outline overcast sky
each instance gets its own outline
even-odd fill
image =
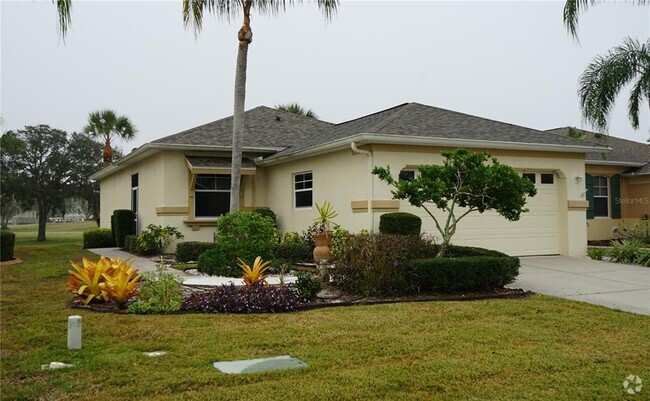
[[[252,17],[254,40],[249,51],[246,109],[296,101],[314,110],[323,120],[337,123],[412,101],[538,129],[548,129],[566,125],[588,128],[581,120],[576,93],[578,76],[591,59],[617,45],[628,35],[645,41],[650,34],[650,8],[628,4],[598,4],[582,15],[580,21],[580,45],[568,35],[562,23],[563,2],[400,2],[343,2],[333,21],[326,22],[314,4],[301,4],[276,17]],[[56,10],[50,1],[0,1],[2,43],[0,113],[4,131],[37,124],[47,124],[70,132],[82,130],[89,112],[107,107],[128,116],[139,129],[136,141],[119,145],[128,150],[143,143],[227,116],[232,114],[234,76],[239,20],[230,23],[213,17],[206,18],[203,31],[198,38],[182,25],[181,0],[153,2],[73,1],[72,26],[65,44],[58,37]],[[626,117],[627,89],[619,97],[610,128],[610,135],[645,142],[649,134],[649,110],[644,105],[640,131],[633,131]]]

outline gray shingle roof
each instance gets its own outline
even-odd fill
[[[646,144],[584,130],[573,129],[586,135],[586,140],[592,142],[611,147],[612,151],[605,153],[589,153],[585,156],[587,161],[597,161],[601,162],[605,161],[614,162],[633,163],[643,165],[650,162],[650,146]],[[563,127],[546,131],[546,132],[566,137],[570,127]]]
[[[263,106],[257,107],[246,112],[244,142],[247,147],[285,148],[268,158],[270,159],[358,134],[364,134],[491,141],[527,144],[543,144],[575,146],[594,145],[581,140],[475,116],[416,103],[406,103],[385,110],[335,125],[327,122],[304,117]],[[217,145],[230,146],[232,139],[232,117],[229,117],[206,124],[154,141],[153,143],[188,145]]]
[[[309,118],[263,106],[260,106],[245,112],[245,121],[244,144],[248,147],[259,147],[280,148],[293,146],[319,134],[333,126],[331,123]],[[231,116],[196,127],[154,141],[152,143],[188,145],[220,145],[229,146],[232,142],[232,135],[233,123]]]
[[[633,169],[630,171],[626,172],[627,175],[636,176],[646,175],[650,175],[650,163],[648,163],[642,167],[637,169]]]

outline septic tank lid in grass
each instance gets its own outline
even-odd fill
[[[280,370],[288,370],[301,368],[309,366],[308,364],[300,360],[287,355],[282,356],[256,359],[214,362],[213,366],[223,373],[234,374],[266,372]]]

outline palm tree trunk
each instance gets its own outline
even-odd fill
[[[247,61],[248,48],[252,40],[252,31],[250,27],[250,12],[251,0],[247,0],[244,5],[244,23],[238,33],[239,44],[238,49],[236,69],[234,97],[233,130],[231,171],[231,184],[230,211],[235,211],[239,210],[239,206],[241,175],[242,154],[244,127],[244,120],[246,85]]]
[[[113,152],[111,144],[109,139],[107,139],[104,146],[102,154],[103,158],[103,162],[104,168],[112,163],[113,156]]]

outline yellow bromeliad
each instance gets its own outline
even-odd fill
[[[113,300],[120,305],[130,298],[129,294],[133,294],[140,276],[136,275],[137,271],[131,267],[130,263],[117,259],[106,258],[102,256],[97,262],[93,262],[84,257],[81,266],[73,262],[70,263],[75,270],[69,270],[70,276],[68,280],[68,290],[83,299],[84,303],[87,304],[94,300],[107,302]]]
[[[239,265],[243,271],[243,275],[242,277],[245,283],[246,287],[252,287],[259,284],[263,284],[268,285],[265,279],[265,273],[268,269],[271,262],[266,260],[264,263],[259,255],[255,260],[252,268],[242,260],[238,258]]]

